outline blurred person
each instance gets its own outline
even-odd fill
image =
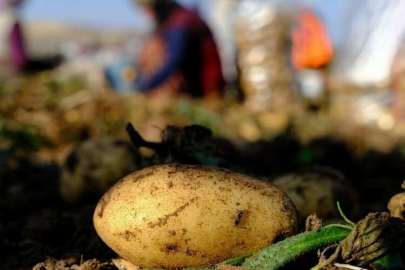
[[[18,72],[35,72],[54,68],[60,64],[63,59],[59,55],[43,59],[31,59],[27,52],[22,31],[21,23],[18,14],[19,9],[24,0],[0,0],[0,78],[8,78]]]
[[[292,33],[292,39],[291,58],[293,66],[297,71],[297,76],[300,87],[301,94],[310,101],[317,103],[321,103],[326,101],[328,93],[325,92],[328,68],[329,64],[333,61],[334,55],[334,49],[330,35],[322,20],[311,10],[304,9],[299,12],[296,25]],[[312,106],[317,104],[309,104]]]
[[[173,0],[133,0],[138,4],[156,21],[157,27],[152,37],[146,45],[141,55],[140,64],[140,72],[137,83],[139,90],[145,93],[162,93],[185,92],[194,97],[204,97],[221,96],[225,82],[221,67],[221,63],[217,47],[212,34],[209,28],[200,17],[197,11],[187,9],[181,6]]]
[[[331,39],[322,21],[310,10],[304,10],[299,13],[298,20],[298,24],[292,35],[293,46],[292,47],[292,60],[293,66],[297,69],[319,69],[324,67],[330,63],[333,59],[334,51]]]
[[[27,65],[28,59],[25,48],[22,34],[19,20],[18,19],[18,14],[17,14],[19,5],[24,1],[20,0],[0,0],[0,65],[2,70],[7,69],[21,70]]]

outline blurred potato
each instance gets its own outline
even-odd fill
[[[306,172],[289,174],[278,178],[272,183],[283,190],[291,199],[295,205],[302,219],[314,214],[325,220],[335,220],[341,218],[340,214],[337,208],[337,202],[340,202],[346,215],[353,217],[357,215],[359,207],[357,200],[357,194],[349,182],[341,175],[333,170],[325,169],[316,169]]]
[[[60,186],[60,191],[63,198],[68,202],[75,203],[83,199],[88,196],[95,196],[100,197],[116,182],[126,175],[140,168],[140,160],[138,155],[130,143],[124,140],[107,138],[89,140],[83,143],[74,149],[68,157],[62,171]]]

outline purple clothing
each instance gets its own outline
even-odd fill
[[[26,52],[23,38],[20,25],[17,21],[10,30],[9,38],[8,42],[9,54],[9,58],[14,68],[19,69],[23,68],[27,62],[28,58]],[[23,1],[21,0],[0,0],[0,12],[8,8],[13,9]]]
[[[17,69],[20,69],[24,67],[28,60],[21,31],[20,24],[16,23],[13,28],[10,35],[10,53],[12,65]]]
[[[8,6],[8,1],[6,0],[0,0],[0,11],[6,9],[9,5]]]
[[[21,3],[24,0],[0,0],[0,11],[7,8],[11,6],[15,6]]]

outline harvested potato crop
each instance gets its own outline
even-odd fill
[[[282,190],[290,197],[297,209],[301,217],[305,218],[313,214],[317,214],[321,219],[332,220],[340,218],[339,212],[336,205],[339,200],[348,216],[353,217],[358,214],[358,209],[357,196],[356,192],[347,180],[337,172],[333,170],[325,168],[316,168],[303,172],[290,174],[277,178],[273,183]]]
[[[390,212],[393,217],[397,217],[403,219],[405,219],[405,193],[400,193],[392,198],[389,203],[388,206],[388,208]]]
[[[391,199],[388,205],[388,209],[393,217],[397,217],[403,219],[405,219],[405,193],[400,193],[391,198]],[[402,185],[402,188],[405,189],[405,180]]]
[[[197,166],[171,164],[147,168],[129,175],[112,187],[102,198],[96,208],[94,215],[94,224],[97,232],[106,244],[125,259],[140,267],[153,268],[205,267],[225,260],[254,252],[264,248],[279,240],[292,235],[297,228],[297,215],[291,200],[279,189],[271,184],[226,170]]]
[[[62,171],[60,186],[60,190],[61,194],[66,201],[73,203],[77,202],[86,197],[95,195],[99,198],[114,184],[124,176],[140,168],[139,160],[140,158],[135,151],[136,151],[128,141],[110,138],[101,138],[87,141],[76,147],[68,157]]]

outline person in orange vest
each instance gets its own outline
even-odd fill
[[[333,59],[334,52],[332,43],[324,26],[321,20],[310,11],[306,10],[299,13],[297,28],[293,31],[292,39],[293,43],[292,50],[292,60],[293,66],[297,69],[317,69],[323,67],[331,62]]]
[[[291,54],[293,67],[298,70],[297,76],[299,81],[301,92],[303,96],[313,101],[323,102],[327,101],[327,97],[328,93],[324,91],[328,88],[328,80],[326,72],[329,63],[333,60],[334,54],[333,46],[327,31],[322,22],[315,14],[308,10],[304,10],[299,13],[297,25],[292,34],[292,40],[293,44]]]

